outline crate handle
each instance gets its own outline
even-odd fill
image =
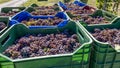
[[[9,34],[8,37],[7,35],[5,39],[1,41],[1,45],[3,45],[3,47],[6,42],[10,37]]]
[[[10,27],[9,29],[5,31],[5,32],[0,36],[0,52],[3,52],[5,50],[4,48],[7,48],[8,47],[8,45],[11,45],[13,41],[14,42],[15,37],[14,38],[12,38],[13,35],[15,30],[16,31],[18,27],[18,25],[20,29],[21,27],[23,27],[23,29],[28,29],[24,24],[17,24]],[[11,43],[9,44],[9,43]],[[22,30],[22,29],[21,29]],[[15,36],[15,35],[14,36]],[[4,48],[3,47],[4,47]]]
[[[10,39],[11,35],[11,30],[13,30],[12,26],[13,27],[12,25],[10,28],[3,33],[0,37],[0,52],[4,51],[4,48],[2,47],[5,47],[6,43],[11,41],[11,37]]]
[[[13,28],[12,27],[14,26],[11,27],[3,33],[0,37],[0,45],[4,45],[6,42],[4,41],[6,41],[10,38],[11,34],[10,36],[11,31]]]

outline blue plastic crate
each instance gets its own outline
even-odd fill
[[[62,23],[61,21],[57,26],[27,26],[31,29],[38,28],[51,28],[58,27],[62,27],[66,25],[68,23],[69,19],[65,14],[64,12],[59,12],[54,16],[41,16],[43,15],[39,16],[32,16],[29,12],[25,11],[23,11],[19,13],[13,17],[12,18],[10,21],[9,25],[11,26],[15,24],[21,23],[23,20],[27,20],[31,18],[36,19],[44,19],[51,18],[58,17],[63,19]]]
[[[81,7],[87,6],[88,5],[84,3],[79,1],[74,1],[73,4],[75,4]],[[58,5],[64,9],[64,10],[68,10],[69,9],[65,4],[60,1],[59,0]]]

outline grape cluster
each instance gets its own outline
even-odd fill
[[[52,6],[42,6],[33,8],[36,10],[34,11],[32,11],[31,14],[34,15],[55,15],[58,11],[59,13],[59,7],[56,5]]]
[[[53,6],[45,6],[33,7],[37,10],[42,10],[49,9],[53,9],[58,8],[58,5],[54,4]]]
[[[68,9],[63,9],[66,10],[81,10],[83,8],[75,4],[71,3],[65,3],[65,5],[66,5]]]
[[[4,22],[0,22],[0,31],[6,27],[6,24]]]
[[[52,18],[44,19],[29,19],[28,21],[26,20],[22,21],[22,23],[27,25],[28,26],[32,25],[35,26],[41,26],[45,25],[45,26],[58,25],[61,21],[62,23],[63,19],[56,17]]]
[[[10,11],[7,13],[2,12],[1,11],[0,16],[13,16],[20,11]]]
[[[103,30],[99,29],[96,28],[94,31],[95,32],[91,34],[98,40],[102,42],[107,42],[111,45],[115,47],[115,45],[119,45],[120,47],[120,29],[114,29],[116,28],[112,29],[108,29],[108,28]]]
[[[78,38],[76,34],[71,34],[67,32],[62,32],[64,33],[52,34],[45,34],[31,35],[27,35],[22,37],[16,41],[16,42],[3,52],[3,54],[13,59],[19,59],[33,57],[44,56],[49,55],[64,54],[71,53],[75,50],[81,45],[78,40]]]
[[[71,14],[76,17],[73,17],[73,19],[76,19],[74,20],[79,19],[80,14],[81,15],[86,15],[93,14],[96,9],[92,7],[88,6],[81,7],[75,4],[71,3],[66,3],[68,4],[64,4],[69,8],[65,10],[66,12]]]
[[[87,24],[100,24],[107,23],[111,23],[104,18],[105,17],[96,16],[98,17],[93,17],[86,15],[82,16],[81,17],[82,22],[83,21]]]
[[[38,10],[37,12],[37,10],[30,13],[33,15],[54,15],[58,12],[57,11],[51,10]]]

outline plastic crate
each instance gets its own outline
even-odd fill
[[[13,62],[13,63],[15,67],[16,68],[50,68],[54,67],[53,68],[57,66],[57,67],[62,66],[66,66],[67,64],[67,67],[65,68],[73,68],[81,66],[81,68],[87,68],[89,67],[85,65],[89,65],[90,51],[90,45],[92,42],[91,38],[83,31],[84,30],[80,28],[79,25],[75,24],[75,22],[69,22],[67,25],[61,28],[40,28],[35,30],[31,29],[28,29],[25,25],[21,24],[17,24],[10,27],[5,33],[1,35],[0,39],[0,53],[1,53],[12,44],[13,44],[14,41],[19,37],[23,36],[27,34],[36,34],[40,33],[44,34],[57,33],[59,29],[60,32],[65,30],[66,29],[70,30],[70,31],[75,33],[80,37],[78,37],[80,42],[82,45],[76,50],[72,53],[68,54],[62,54],[47,56],[36,57],[30,58],[18,59],[14,60],[7,57],[2,54],[0,54],[1,57],[6,59],[9,61]],[[5,41],[6,42],[2,43],[1,42]],[[77,65],[79,66],[74,66]]]
[[[112,22],[117,16],[109,12],[102,10],[97,10],[92,14],[87,15],[93,17],[101,16],[99,17],[104,17],[106,20],[110,22],[111,23],[107,23],[107,24],[113,23]],[[80,19],[79,22],[84,26],[89,26],[89,25]],[[69,18],[70,19],[72,20],[72,17],[75,17],[71,14],[66,12],[66,14]],[[89,24],[92,25],[100,25],[98,24]],[[81,15],[82,15],[82,14],[81,13]],[[83,14],[83,16],[84,16],[84,15]],[[105,23],[105,24],[106,24],[106,23]]]
[[[14,63],[8,62],[3,62],[1,63],[0,64],[0,68],[15,68],[13,64]]]
[[[77,64],[75,65],[71,65],[73,66],[70,65],[60,66],[48,67],[51,68],[88,68],[89,66],[89,64],[79,65],[81,64]]]
[[[83,10],[85,9],[88,10],[92,9],[90,10],[94,10],[94,12],[88,14],[87,15],[92,15],[90,14],[96,13],[97,8],[92,7],[86,4],[81,2],[82,1],[74,1],[73,4],[75,4],[83,8],[80,9]],[[69,18],[70,19],[72,20],[72,18],[77,16],[78,15],[74,15],[69,12],[66,12],[66,10],[71,10],[71,8],[68,8],[64,3],[60,2],[58,4],[61,8],[62,11],[65,11],[65,13]],[[85,15],[87,14],[86,13],[82,14],[80,15]],[[78,10],[78,12],[79,12],[79,11]],[[81,19],[80,20],[81,22]]]
[[[35,3],[34,3],[29,6],[31,7],[39,7],[39,5]],[[59,4],[54,4],[57,5]]]
[[[109,28],[110,29],[116,28],[119,29],[120,28],[120,24],[119,23],[120,23],[120,17],[115,18],[114,21],[112,23],[104,25],[102,23],[101,25],[90,25],[90,26],[85,26],[85,28],[82,28],[85,29],[86,32],[90,35],[94,41],[93,45],[96,45],[93,48],[99,52],[115,52],[115,49],[110,45],[106,43],[104,43],[97,40],[89,32],[91,32],[91,33],[94,32],[94,30],[95,28],[98,28],[102,30],[102,29]],[[119,52],[119,50],[117,50]],[[85,28],[87,28],[85,29]],[[86,30],[87,29],[87,30]]]
[[[47,67],[48,68],[76,68],[80,67],[81,68],[88,68],[89,66],[89,64],[85,64],[83,65],[77,64],[79,65],[71,65],[73,66],[69,65],[59,66]],[[14,63],[8,62],[4,62],[0,64],[0,68],[15,68],[13,64]]]
[[[59,0],[58,4],[62,9],[62,11],[69,10],[69,9],[65,4],[60,1]],[[75,4],[81,7],[82,7],[86,6],[86,4],[79,1],[74,1],[73,4]]]
[[[94,12],[95,13],[89,16],[95,17],[99,16],[104,17],[108,20],[110,21],[114,20],[117,16],[107,11],[102,10],[98,10]]]
[[[89,1],[87,0],[80,0],[81,2],[86,3]]]
[[[103,25],[89,26],[85,26],[85,29],[81,24],[81,28],[83,28],[90,36],[94,41],[93,40],[91,54],[90,60],[91,60],[90,64],[90,68],[120,68],[120,64],[119,66],[120,62],[120,57],[119,59],[120,53],[118,49],[118,53],[111,45],[101,42],[97,41],[89,32],[93,32],[94,30],[94,28],[100,28],[101,29],[108,28],[112,29],[113,28],[120,28],[120,24],[119,23],[120,19],[118,18],[116,18],[115,22],[112,24]]]
[[[26,7],[4,7],[2,8],[1,9],[1,13],[7,13],[11,11],[15,11],[19,12],[24,10]]]
[[[40,7],[36,4],[34,3],[29,6],[31,7]]]
[[[57,26],[27,26],[31,29],[38,28],[50,28],[57,27],[61,27],[65,26],[68,22],[69,21],[68,18],[64,13],[65,12],[59,12],[54,16],[33,16],[29,13],[25,11],[23,11],[13,17],[12,18],[12,19],[9,24],[10,25],[12,25],[17,24],[24,20],[27,20],[31,18],[36,19],[41,19],[54,18],[55,16],[63,19],[62,23],[61,21]]]
[[[94,49],[92,49],[92,55],[91,53],[92,57],[91,55],[91,60],[93,60],[98,63],[111,63],[115,61],[116,62],[120,62],[120,57],[119,59],[120,55],[120,52],[115,52],[117,51],[113,52],[104,52],[106,53],[102,52],[99,52]]]
[[[9,27],[8,23],[9,25],[9,17],[6,17],[0,16],[0,22],[4,22],[6,25],[6,27],[0,31],[0,35]]]
[[[28,8],[25,9],[25,11],[29,12],[30,13],[34,11],[37,11],[38,9],[36,9],[36,8],[40,7],[39,5],[33,3],[33,4],[30,5]],[[60,6],[58,6],[58,4],[54,4],[58,6],[59,7],[52,10],[58,11],[57,12],[63,11],[62,10]],[[54,6],[54,5],[51,5]],[[39,10],[40,10],[40,9]],[[45,10],[45,9],[44,10]]]
[[[93,37],[91,33],[94,32],[95,27],[96,28],[102,29],[100,30],[107,28],[111,29],[115,28],[119,29],[120,27],[120,23],[119,25],[120,21],[120,18],[118,18],[120,17],[116,18],[114,22],[111,24],[101,25],[97,25],[85,26],[85,28],[82,26],[81,26],[89,35],[94,41],[92,44],[93,45],[92,48],[92,53],[91,58],[92,56],[91,60],[93,60],[97,62],[98,63],[103,63],[101,64],[105,63],[103,64],[111,62],[112,63],[116,62],[120,62],[120,57],[119,59],[120,54],[120,50],[119,49],[117,50],[113,47],[112,46],[112,45],[107,44],[109,43],[104,43],[97,40]]]
[[[109,63],[101,64],[97,63],[93,61],[93,63],[92,63],[90,68],[120,68],[120,62]]]

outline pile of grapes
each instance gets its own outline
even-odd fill
[[[81,7],[75,4],[71,3],[66,3],[68,4],[64,4],[69,8],[66,10],[65,9],[66,12],[72,14],[72,15],[78,17],[76,16],[84,15],[88,14],[86,15],[93,14],[95,10],[95,8],[88,6]]]
[[[58,12],[60,11],[58,6],[56,5],[52,6],[46,6],[34,7],[35,11],[32,11],[31,14],[34,15],[54,15]]]
[[[65,5],[66,5],[68,9],[63,9],[66,10],[80,10],[84,7],[81,7],[75,4],[71,3],[65,3]]]
[[[106,20],[106,18],[98,16],[97,17],[93,17],[86,15],[82,15],[84,16],[81,16],[82,21],[83,21],[87,24],[101,24],[106,23],[110,23],[110,22]]]
[[[35,26],[50,26],[54,25],[54,26],[59,24],[59,23],[63,21],[63,19],[56,17],[52,18],[44,19],[29,19],[28,21],[26,20],[22,21],[22,23],[27,25],[28,26],[32,26],[30,25]]]
[[[2,12],[1,11],[0,16],[8,16],[12,17],[13,16],[20,11],[10,11],[7,13]]]
[[[76,34],[71,34],[67,32],[62,32],[64,33],[52,34],[43,34],[33,35],[29,35],[22,37],[16,41],[16,42],[3,52],[3,54],[13,59],[19,59],[32,57],[36,57],[49,55],[64,54],[71,53],[75,50],[81,45],[78,40],[78,38]]]
[[[6,27],[6,24],[4,22],[0,22],[0,31]]]
[[[96,28],[94,31],[95,32],[91,34],[98,40],[102,42],[108,42],[110,45],[114,46],[119,45],[120,47],[120,29],[114,29],[116,28],[112,29],[107,29],[109,28],[102,30]]]

